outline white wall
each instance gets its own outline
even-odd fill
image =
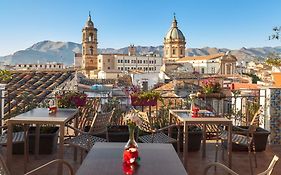
[[[143,81],[148,81],[148,89],[152,89],[156,83],[157,84],[159,81],[159,73],[143,73],[141,74],[131,74],[132,80],[133,85],[141,85]]]

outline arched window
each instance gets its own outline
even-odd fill
[[[89,36],[88,41],[91,42],[93,41],[93,33],[90,33]]]
[[[90,51],[90,55],[93,55],[93,47],[91,46],[89,50]]]
[[[232,65],[228,64],[226,66],[226,74],[232,74],[231,70],[231,66]]]
[[[175,53],[175,49],[173,49],[172,52],[173,56]]]
[[[182,56],[183,52],[183,49],[180,49],[180,53]]]

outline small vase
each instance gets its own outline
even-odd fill
[[[128,126],[129,132],[129,139],[125,146],[125,150],[132,148],[134,148],[138,149],[138,145],[136,141],[135,142],[134,133],[136,126],[132,125],[130,125]]]

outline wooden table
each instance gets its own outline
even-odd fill
[[[65,124],[74,118],[78,111],[77,109],[60,109],[55,113],[53,113],[49,114],[49,112],[47,108],[36,108],[21,114],[8,120],[8,130],[7,151],[7,165],[9,169],[11,168],[12,158],[12,129],[14,124],[30,125],[35,124],[36,124],[35,147],[35,155],[38,156],[39,150],[40,125],[45,124],[58,125],[59,127],[60,134],[59,139],[59,145],[58,156],[56,156],[60,159],[63,159],[64,147],[64,136]],[[58,172],[58,174],[62,174],[62,165],[59,165]]]
[[[139,149],[140,159],[141,157],[140,165],[134,175],[171,175],[173,174],[178,175],[187,175],[186,171],[172,145],[170,144],[142,143],[138,143]],[[122,167],[123,152],[125,143],[101,143],[97,142],[93,147],[86,157],[76,174],[77,175],[124,175]]]
[[[231,169],[232,163],[232,121],[228,119],[219,117],[213,117],[211,113],[212,112],[210,112],[206,110],[201,110],[198,112],[202,114],[200,115],[206,115],[206,117],[202,117],[194,118],[191,117],[191,111],[189,110],[169,110],[169,117],[170,123],[172,118],[171,115],[172,115],[176,117],[182,122],[184,123],[184,127],[183,136],[184,134],[183,141],[183,162],[185,167],[187,167],[188,151],[188,125],[201,124],[203,124],[203,149],[202,154],[204,158],[206,155],[206,125],[208,124],[223,125],[228,126],[228,144],[227,148],[228,160],[228,165]]]

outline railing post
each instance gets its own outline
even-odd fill
[[[0,125],[1,127],[4,119],[4,108],[5,94],[5,85],[1,84],[0,84],[0,119],[1,117],[0,123]],[[2,133],[2,129],[1,128],[0,133]]]

